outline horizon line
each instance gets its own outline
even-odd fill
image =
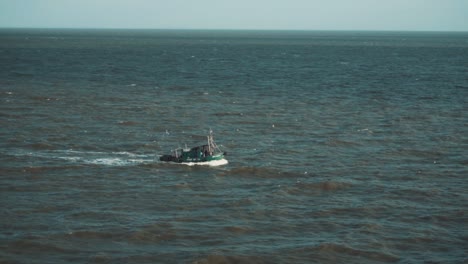
[[[55,30],[150,30],[173,31],[282,31],[311,32],[421,32],[421,33],[425,32],[430,33],[430,32],[437,33],[468,33],[468,30],[438,30],[406,29],[276,29],[234,28],[137,28],[103,27],[28,27],[18,26],[6,27],[0,26],[0,29],[18,29],[41,30],[48,30],[46,29]]]

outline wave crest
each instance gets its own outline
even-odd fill
[[[352,185],[351,184],[340,182],[328,181],[324,181],[326,182],[308,183],[299,183],[298,182],[297,187],[301,189],[314,189],[324,191],[335,191],[344,189],[348,188]]]
[[[193,264],[235,264],[239,263],[248,264],[257,264],[270,263],[260,257],[254,256],[229,256],[215,255],[211,255],[201,260],[194,261]]]

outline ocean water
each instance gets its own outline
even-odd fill
[[[467,263],[468,257],[468,33],[390,32],[222,31],[1,29],[0,39],[0,263]],[[229,164],[217,167],[177,165],[159,162],[158,157],[178,147],[202,144],[210,128],[214,131],[216,141],[227,154]]]

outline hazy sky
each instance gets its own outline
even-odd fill
[[[468,0],[0,0],[0,27],[42,27],[65,28],[147,28],[170,29],[284,29],[307,30],[407,30],[452,31],[468,31]]]

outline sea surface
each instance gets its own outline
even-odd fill
[[[414,32],[119,30],[0,29],[0,263],[468,263],[468,33]],[[178,147],[203,145],[211,128],[214,132],[216,143],[226,152],[229,164],[217,167],[169,164],[158,161],[158,157]]]

